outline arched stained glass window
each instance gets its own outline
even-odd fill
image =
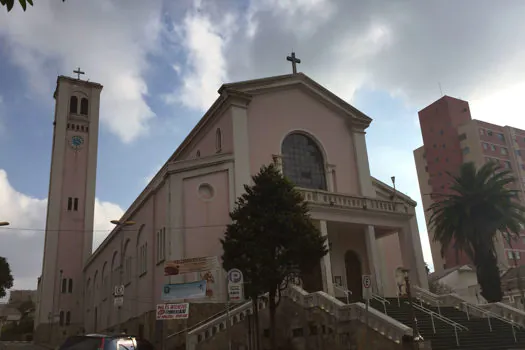
[[[283,174],[297,186],[307,188],[325,190],[327,189],[324,157],[317,143],[310,137],[302,133],[290,133],[284,140],[282,146]]]

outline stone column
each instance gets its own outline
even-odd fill
[[[335,165],[327,164],[325,168],[326,168],[326,178],[327,190],[330,192],[335,192],[337,191],[334,177]]]
[[[234,174],[235,182],[235,195],[237,199],[240,196],[244,193],[244,184],[251,184],[249,147],[248,136],[247,111],[246,106],[236,105],[231,107],[231,113],[233,125],[233,143],[235,162]]]
[[[331,266],[331,252],[329,251],[321,260],[321,271],[323,286],[323,291],[327,293],[332,296],[335,296],[334,291],[333,280]],[[323,237],[328,237],[327,226],[327,222],[324,220],[320,220],[320,231]],[[326,244],[328,245],[329,243],[327,240]]]
[[[373,286],[373,292],[380,295],[383,295],[383,282],[380,259],[379,254],[378,245],[376,240],[375,229],[373,225],[367,225],[365,228],[365,238],[368,261],[369,271],[372,276]]]
[[[283,166],[282,155],[272,155],[273,162],[277,170],[279,170],[282,174],[283,170]]]
[[[421,288],[428,289],[428,280],[424,262],[421,243],[417,223],[414,215],[403,228],[398,232],[404,267],[410,269],[410,278],[412,283],[421,287]]]
[[[377,197],[373,186],[371,177],[366,143],[365,132],[364,130],[353,130],[352,134],[353,138],[354,150],[357,166],[358,177],[362,196],[373,197]]]

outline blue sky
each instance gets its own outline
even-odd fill
[[[446,94],[469,100],[475,118],[524,128],[522,98],[525,88],[525,51],[519,39],[525,31],[519,15],[525,13],[525,2],[510,0],[505,7],[494,5],[492,1],[462,1],[452,16],[444,1],[434,1],[408,5],[403,2],[377,1],[300,0],[288,1],[266,0],[181,1],[97,0],[86,2],[41,0],[25,13],[16,10],[9,14],[0,11],[0,167],[0,220],[10,220],[11,228],[0,230],[0,256],[8,256],[15,274],[17,288],[34,287],[40,271],[43,232],[18,228],[43,228],[45,221],[45,201],[48,189],[54,101],[52,97],[57,74],[70,75],[78,65],[87,73],[85,77],[103,84],[97,184],[96,228],[98,242],[112,229],[108,221],[118,217],[144,188],[146,182],[167,159],[217,96],[216,92],[222,83],[287,73],[292,70],[285,58],[293,48],[302,60],[299,69],[374,119],[367,136],[372,175],[389,184],[391,175],[395,175],[397,188],[421,202],[412,152],[422,144],[416,112],[440,97],[439,82]],[[418,220],[425,251],[425,259],[430,262],[425,225],[419,207]]]

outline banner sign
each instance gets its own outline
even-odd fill
[[[216,255],[212,257],[203,257],[184,259],[177,260],[167,261],[164,266],[164,276],[175,276],[190,273],[205,272],[216,269],[218,265],[218,259]]]
[[[228,286],[228,293],[229,301],[234,303],[237,302],[242,302],[244,301],[244,297],[243,284],[239,283],[229,283]]]
[[[165,284],[162,291],[161,300],[166,301],[170,301],[182,299],[191,299],[206,298],[206,287],[207,283],[205,279],[201,281],[191,282],[176,284]]]
[[[188,319],[189,315],[189,303],[181,303],[179,304],[157,304],[156,315],[156,320],[169,320],[184,319]]]

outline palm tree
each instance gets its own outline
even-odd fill
[[[489,302],[500,302],[503,296],[501,289],[500,278],[494,241],[497,237],[497,232],[503,232],[517,236],[521,229],[521,225],[525,224],[525,207],[518,203],[518,191],[511,188],[515,180],[511,171],[505,170],[494,162],[488,162],[477,170],[473,162],[463,163],[457,176],[448,174],[452,179],[449,194],[434,194],[439,199],[427,209],[432,213],[428,225],[434,232],[434,241],[440,242],[442,247],[441,253],[452,244],[457,251],[463,250],[475,265],[482,296]]]

